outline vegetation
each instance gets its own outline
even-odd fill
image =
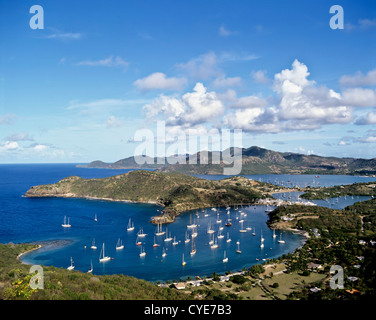
[[[309,188],[301,197],[302,198],[313,200],[318,199],[324,199],[337,197],[350,196],[376,196],[376,182],[372,182],[368,183],[356,183],[348,185],[342,185],[330,187],[313,188]]]

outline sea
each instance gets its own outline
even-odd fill
[[[54,183],[66,177],[75,175],[85,178],[101,178],[129,172],[127,170],[80,168],[73,164],[2,164],[0,168],[0,243],[43,243],[42,248],[23,255],[22,261],[27,264],[51,266],[66,268],[73,265],[75,270],[86,272],[91,269],[94,275],[115,274],[123,274],[154,282],[176,281],[180,279],[209,276],[215,273],[235,272],[294,251],[303,245],[305,238],[299,233],[287,231],[275,231],[275,237],[267,225],[268,216],[266,211],[275,208],[262,205],[225,208],[209,208],[187,212],[177,217],[174,223],[162,226],[163,235],[156,236],[157,227],[149,222],[151,217],[160,214],[161,207],[155,205],[82,199],[52,198],[28,198],[23,196],[31,186]],[[355,176],[333,175],[246,175],[245,177],[259,181],[268,182],[289,187],[296,186],[327,186],[375,181],[376,178]],[[369,197],[342,197],[337,199],[312,201],[320,205],[340,209],[355,202],[369,199]],[[287,194],[275,194],[278,198],[295,200],[299,199],[299,191]],[[112,258],[106,262],[98,261],[104,246],[105,255]],[[204,179],[221,179],[225,176],[195,175]],[[134,231],[126,231],[130,220],[134,226]],[[69,220],[70,228],[61,227],[65,219]],[[142,230],[146,236],[139,238],[137,234]],[[125,247],[120,250],[115,247],[120,243]],[[210,244],[211,240],[218,245],[215,249]],[[196,224],[197,228],[187,228],[191,224]],[[224,226],[230,220],[233,226]],[[192,248],[196,248],[196,253],[191,255]],[[167,237],[171,237],[172,241],[165,241]],[[208,233],[209,227],[215,233]],[[145,252],[144,257],[140,256],[140,252]],[[90,249],[94,243],[96,250]],[[260,247],[262,237],[264,246]],[[223,263],[225,256],[229,260]],[[282,239],[285,243],[278,243]],[[194,232],[197,236],[191,237]]]

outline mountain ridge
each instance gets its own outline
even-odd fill
[[[242,169],[240,174],[336,174],[359,175],[376,175],[376,158],[368,159],[346,157],[342,158],[331,156],[327,157],[316,155],[307,155],[299,153],[289,152],[281,152],[270,150],[255,146],[247,148],[241,148],[242,160]],[[225,152],[200,151],[194,154],[188,155],[180,155],[170,156],[165,158],[161,157],[152,158],[146,157],[147,163],[141,165],[136,162],[133,156],[121,159],[113,163],[108,163],[98,160],[91,162],[86,165],[78,165],[79,167],[92,168],[123,169],[152,169],[164,172],[179,172],[187,174],[223,174],[223,169],[232,165],[225,166],[222,156]],[[219,164],[212,162],[213,156],[219,156],[221,160]],[[186,163],[169,164],[183,159]],[[234,154],[234,148],[230,148],[226,153]],[[192,164],[192,159],[196,159],[197,164]]]

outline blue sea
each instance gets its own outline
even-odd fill
[[[304,242],[304,238],[299,234],[285,231],[276,231],[277,237],[273,238],[273,231],[268,228],[266,223],[268,219],[264,206],[246,206],[232,209],[218,208],[219,212],[209,209],[184,213],[174,223],[162,226],[164,231],[176,240],[165,242],[166,235],[155,237],[156,227],[150,223],[151,217],[158,214],[161,208],[155,205],[80,199],[50,198],[26,198],[22,195],[33,185],[54,183],[68,176],[77,175],[83,178],[102,178],[127,172],[130,170],[116,170],[79,168],[74,164],[13,164],[0,166],[0,243],[43,242],[44,247],[23,256],[23,261],[30,264],[49,265],[66,268],[71,265],[71,257],[76,270],[87,272],[93,265],[93,274],[124,274],[151,281],[163,281],[198,276],[208,276],[215,272],[237,271],[254,264],[292,252]],[[316,177],[312,175],[252,175],[247,177],[260,181],[276,183],[281,185],[318,186],[325,186],[358,182],[374,181],[375,178],[348,176],[324,176]],[[332,202],[318,201],[320,205],[341,208],[357,201],[367,200],[367,197],[355,198],[349,197]],[[191,239],[192,229],[186,229],[189,223],[197,223],[197,235],[194,239],[196,254],[191,257],[192,241],[185,243],[186,236]],[[208,225],[213,229],[218,248],[212,249],[208,243],[214,236],[207,233]],[[99,261],[100,250],[105,243],[105,254],[113,259],[104,263]],[[141,227],[146,235],[141,241],[141,246],[136,245],[137,234]],[[61,227],[65,216],[69,218],[70,228]],[[134,223],[134,231],[126,231],[129,219]],[[124,250],[115,250],[119,238],[124,246]],[[207,179],[220,179],[224,176],[198,176]],[[224,225],[229,218],[233,224],[230,228]],[[261,235],[264,239],[264,247],[260,249]],[[241,227],[251,229],[246,232],[239,232]],[[238,241],[242,254],[236,253]],[[94,240],[97,250],[90,249]],[[280,238],[286,241],[283,245],[277,242]],[[140,257],[141,250],[146,251],[146,256]],[[222,261],[225,254],[228,259],[227,264]],[[219,232],[225,237],[216,239]],[[292,193],[296,199],[300,193]],[[186,265],[182,266],[183,254]]]

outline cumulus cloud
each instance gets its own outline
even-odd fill
[[[332,90],[325,87],[317,87],[315,81],[309,80],[308,78],[310,74],[305,64],[295,60],[292,65],[291,69],[285,69],[274,75],[273,89],[279,99],[273,106],[267,106],[266,100],[256,97],[250,97],[239,99],[236,106],[239,110],[229,114],[224,119],[224,123],[228,125],[248,131],[257,132],[276,132],[296,130],[309,130],[319,128],[324,124],[339,123],[349,123],[352,119],[352,109],[342,103],[340,94]],[[239,106],[243,106],[243,110],[240,110]]]
[[[143,109],[144,114],[150,119],[158,120],[157,119],[166,121],[166,125],[171,127],[175,126],[179,126],[186,129],[215,120],[219,117],[223,115],[225,107],[221,101],[217,96],[215,92],[208,92],[206,87],[201,83],[197,83],[193,89],[193,91],[185,94],[180,98],[171,96],[166,96],[162,95],[154,100],[153,102],[144,106]]]
[[[341,85],[346,86],[358,87],[361,86],[367,86],[376,85],[376,69],[374,69],[365,74],[363,74],[363,73],[359,71],[357,72],[353,75],[345,75],[341,77],[339,81]]]
[[[364,116],[357,119],[355,123],[355,124],[360,125],[376,125],[376,112],[369,112],[368,114]]]
[[[112,115],[107,119],[106,124],[106,128],[114,128],[122,126],[123,123],[122,120],[119,119]]]
[[[257,70],[259,71],[254,71],[251,73],[252,79],[253,77],[254,82],[262,84],[267,84],[271,82],[271,78],[270,80],[266,75],[267,72],[264,70]]]
[[[174,90],[181,90],[184,85],[186,85],[187,81],[185,78],[178,78],[172,77],[168,78],[165,74],[160,72],[156,72],[144,78],[136,80],[133,85],[137,86],[141,91],[148,91],[157,89]]]
[[[358,107],[372,107],[376,106],[376,91],[371,89],[359,88],[351,88],[343,91],[343,100],[342,98],[343,103],[353,106]]]

